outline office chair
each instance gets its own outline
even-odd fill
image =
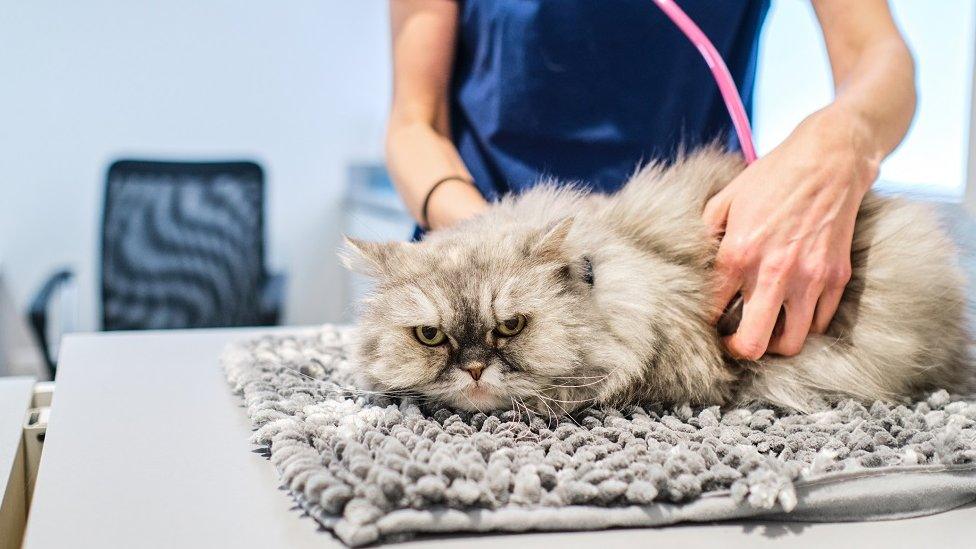
[[[284,275],[268,273],[265,267],[264,222],[264,178],[262,168],[253,162],[168,162],[121,159],[110,166],[107,177],[102,221],[100,274],[101,328],[105,330],[142,330],[275,325],[280,320],[284,287]],[[70,270],[61,269],[44,284],[29,307],[30,322],[43,351],[52,379],[56,371],[56,360],[51,343],[48,310],[59,287],[73,279]]]

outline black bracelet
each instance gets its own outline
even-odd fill
[[[432,195],[437,188],[448,181],[459,181],[474,186],[474,182],[471,180],[461,176],[454,175],[443,178],[434,183],[432,187],[427,192],[422,205],[420,224],[422,228],[426,230],[429,229],[428,210],[430,200]]]

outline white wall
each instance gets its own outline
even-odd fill
[[[349,161],[380,158],[389,87],[387,9],[383,0],[305,0],[285,2],[262,0],[168,0],[156,2],[38,1],[3,3],[0,19],[0,262],[16,303],[22,308],[45,276],[59,265],[73,266],[80,276],[80,329],[96,326],[97,240],[105,168],[120,155],[171,158],[254,158],[265,166],[269,184],[269,250],[271,267],[287,269],[289,276],[288,323],[316,323],[340,317],[339,269],[333,255],[338,236],[340,200]]]
[[[958,200],[962,195],[966,177],[972,85],[974,29],[976,25],[976,2],[972,0],[941,0],[934,2],[911,0],[891,0],[893,13],[915,57],[919,103],[911,129],[904,142],[882,165],[879,185],[890,190],[907,191]],[[803,117],[828,103],[833,95],[832,80],[821,33],[811,6],[807,0],[775,0],[767,20],[762,44],[756,93],[755,132],[759,154],[763,154],[781,142]]]

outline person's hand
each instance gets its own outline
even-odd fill
[[[438,186],[430,197],[427,213],[430,231],[445,228],[481,213],[488,207],[488,203],[472,184],[456,180],[450,180]]]
[[[738,330],[723,340],[731,355],[754,361],[767,352],[791,356],[800,352],[809,332],[824,333],[837,309],[851,273],[850,257],[855,219],[863,197],[876,177],[881,156],[870,147],[870,137],[855,117],[827,108],[806,119],[781,145],[751,165],[706,204],[702,219],[721,240],[715,264],[718,285],[715,306],[715,322],[735,295],[741,293],[745,304]],[[782,308],[786,311],[781,323],[777,321]]]

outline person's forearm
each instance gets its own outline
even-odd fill
[[[386,139],[387,165],[390,175],[410,214],[426,228],[440,228],[475,214],[486,207],[485,201],[474,186],[463,181],[472,179],[449,136],[449,118],[448,97],[458,15],[458,3],[448,0],[395,0],[390,5],[394,73],[393,99]],[[448,177],[462,178],[437,185],[438,181]],[[429,196],[427,212],[423,205]]]
[[[461,177],[470,181],[471,177],[453,144],[446,136],[438,132],[428,124],[413,122],[401,122],[391,119],[387,140],[387,165],[395,185],[410,213],[419,222],[428,222],[429,228],[436,229],[451,224],[456,220],[476,213],[487,204],[476,188],[472,185],[457,181],[452,181],[438,187],[428,204],[427,219],[423,219],[423,204],[433,185],[440,179],[451,176]]]
[[[908,48],[895,27],[885,6],[873,7],[869,3],[841,6],[827,6],[828,2],[814,2],[824,25],[825,37],[834,79],[835,100],[816,115],[827,119],[826,124],[841,132],[840,139],[850,139],[854,150],[868,161],[866,183],[870,185],[876,176],[879,164],[904,139],[914,115],[916,102],[914,63]],[[854,36],[850,33],[838,31],[828,32],[832,27],[830,19],[840,17],[859,17],[859,13],[844,13],[859,10],[877,9],[878,13],[872,13],[873,19],[863,18],[871,30]]]
[[[387,165],[394,183],[413,218],[420,219],[422,203],[430,187],[437,179],[452,175],[468,177],[468,173],[456,151],[448,139],[434,130],[429,124],[413,121],[402,121],[392,118],[388,130],[386,151],[387,155]]]
[[[908,130],[915,111],[916,99],[914,76],[914,63],[904,43],[899,40],[893,40],[886,43],[874,44],[861,55],[857,63],[837,86],[837,95],[833,105],[857,116],[871,134],[876,153],[885,157],[901,142]]]

